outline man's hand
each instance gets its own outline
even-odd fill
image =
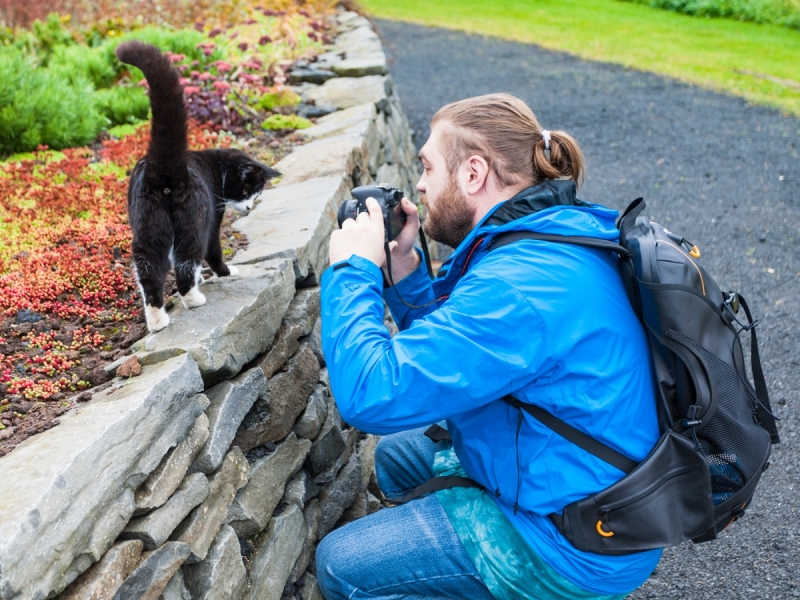
[[[368,198],[366,202],[368,213],[360,213],[355,220],[351,219],[345,220],[340,229],[333,232],[330,241],[329,257],[331,265],[350,258],[351,255],[356,255],[371,261],[379,267],[383,265],[385,261],[384,242],[385,238],[384,219],[378,202],[373,198]]]
[[[406,215],[406,223],[402,231],[390,244],[391,255],[392,277],[395,284],[413,272],[419,267],[420,261],[419,255],[414,248],[414,243],[420,227],[420,221],[418,209],[413,203],[404,197],[401,202],[401,206]]]

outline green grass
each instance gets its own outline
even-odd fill
[[[639,70],[654,72],[746,98],[750,102],[774,106],[800,117],[800,31],[772,25],[761,25],[724,19],[705,19],[670,12],[642,5],[612,0],[497,0],[489,4],[483,0],[363,0],[362,5],[374,16],[494,36],[567,52],[588,59],[617,63]]]

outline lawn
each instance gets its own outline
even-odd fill
[[[725,19],[710,19],[684,15],[642,5],[614,0],[499,0],[489,3],[479,0],[439,0],[432,2],[417,0],[363,0],[362,6],[373,16],[494,36],[567,52],[588,59],[616,63],[640,70],[653,72],[746,98],[750,102],[775,106],[790,114],[800,117],[800,31],[772,25],[762,25]]]

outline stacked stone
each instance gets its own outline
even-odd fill
[[[377,439],[344,424],[332,396],[321,349],[319,277],[327,265],[328,241],[335,224],[335,211],[352,186],[380,180],[411,190],[417,169],[409,130],[374,34],[365,20],[351,13],[340,14],[342,46],[311,69],[331,74],[324,83],[298,85],[307,101],[338,108],[304,133],[312,141],[299,147],[276,167],[284,174],[281,185],[265,192],[256,208],[234,225],[248,237],[249,247],[235,257],[239,275],[205,282],[206,305],[190,310],[174,308],[170,326],[131,347],[143,368],[139,376],[119,380],[61,418],[61,425],[23,443],[2,460],[3,483],[0,487],[0,600],[24,600],[57,596],[64,599],[189,599],[321,598],[314,576],[314,552],[318,541],[335,527],[379,509],[372,456]]]

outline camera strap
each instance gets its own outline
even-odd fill
[[[403,299],[396,287],[392,276],[391,257],[391,253],[388,240],[384,246],[386,256],[387,274],[390,285],[395,291],[400,302],[409,308],[416,309],[424,308],[432,305],[444,299],[445,298],[438,298],[432,301],[422,305],[416,305],[410,304]],[[419,234],[426,266],[429,276],[433,280],[434,276],[433,274],[431,260],[425,234],[420,226]]]

